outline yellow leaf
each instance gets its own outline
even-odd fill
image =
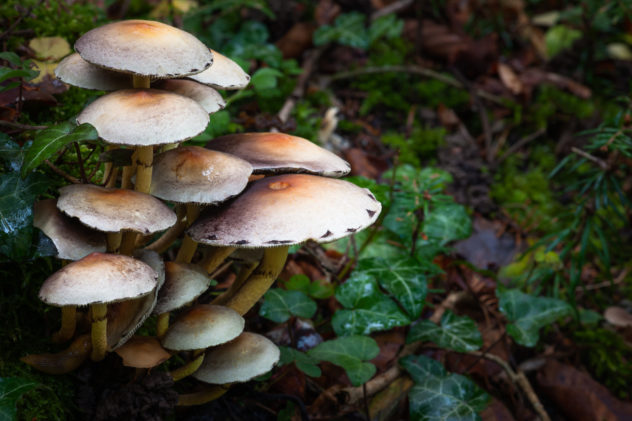
[[[54,73],[57,63],[48,63],[36,60],[31,60],[34,65],[34,69],[40,71],[39,75],[29,83],[37,84],[43,81],[44,77],[48,75],[53,78],[55,77]]]
[[[67,55],[72,51],[69,44],[63,37],[42,37],[32,39],[29,43],[29,47],[35,52],[37,59],[50,62],[56,62]]]

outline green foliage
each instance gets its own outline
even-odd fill
[[[314,45],[322,45],[333,42],[352,47],[363,49],[368,48],[381,38],[392,39],[399,37],[403,28],[403,21],[398,19],[392,14],[386,15],[379,18],[372,22],[368,28],[365,27],[366,16],[358,11],[339,15],[336,19],[334,25],[324,25],[319,27],[315,32],[313,38]]]
[[[29,380],[21,378],[0,378],[0,421],[12,421],[16,419],[16,405],[18,401],[22,396],[24,394],[35,388],[38,384]]]
[[[385,133],[381,139],[383,143],[390,146],[399,153],[398,158],[402,164],[410,164],[417,167],[421,167],[421,159],[427,159],[434,155],[439,147],[444,144],[446,132],[444,128],[440,127],[436,128],[423,128],[416,125],[412,131],[410,137],[406,137],[400,133],[392,132]]]
[[[481,335],[475,322],[468,317],[460,317],[448,310],[442,317],[440,326],[428,320],[423,320],[412,326],[407,337],[407,342],[424,341],[432,342],[442,348],[454,350],[458,352],[466,352],[479,349],[483,344]]]
[[[478,421],[482,418],[478,415],[486,407],[489,397],[482,389],[465,377],[460,375],[447,373],[440,363],[424,356],[407,356],[400,360],[400,364],[409,372],[415,384],[409,393],[411,419],[417,421]]]
[[[301,291],[287,291],[279,288],[275,288],[267,291],[264,297],[264,303],[260,308],[259,315],[269,319],[277,323],[281,323],[286,321],[292,316],[307,318],[311,318],[315,313],[317,309],[317,304],[304,293]]]
[[[539,333],[540,329],[551,324],[564,317],[572,314],[573,310],[571,306],[564,301],[557,299],[545,297],[538,297],[524,293],[515,289],[503,291],[497,291],[497,295],[499,299],[499,309],[507,318],[511,323],[507,325],[507,332],[518,344],[529,347],[535,346],[539,339]]]
[[[334,293],[334,285],[321,281],[312,281],[305,275],[299,274],[291,277],[284,285],[287,290],[294,291],[300,291],[309,296],[316,299],[325,299],[331,297]]]
[[[11,52],[2,52],[0,55],[0,59],[8,61],[12,67],[0,66],[0,83],[4,82],[9,79],[16,78],[22,78],[27,81],[36,77],[40,72],[30,69],[31,65],[30,59],[22,62],[16,54]],[[19,85],[19,82],[14,82],[0,86],[0,92],[8,90]]]
[[[528,122],[533,122],[537,127],[546,128],[554,117],[558,116],[569,116],[575,118],[584,119],[588,118],[594,114],[596,110],[596,105],[594,101],[583,99],[549,85],[543,85],[538,88],[536,97],[525,116],[527,117]]]
[[[285,365],[293,363],[297,366],[296,367],[310,377],[320,377],[322,373],[320,369],[317,365],[319,361],[313,357],[307,354],[289,347],[280,346],[279,348],[281,352],[280,361],[279,365]]]
[[[582,37],[582,32],[565,25],[555,25],[546,32],[545,39],[546,49],[548,57],[551,58],[557,55],[564,50],[568,49],[572,46],[574,42]]]
[[[45,160],[50,158],[57,152],[70,143],[84,141],[94,141],[98,139],[98,135],[96,129],[91,125],[87,123],[77,126],[69,121],[56,126],[48,128],[38,132],[35,137],[32,144],[26,151],[24,157],[24,162],[21,169],[22,176],[24,176],[42,164]]]
[[[344,369],[353,386],[358,386],[366,382],[375,374],[376,368],[372,363],[366,361],[373,359],[379,354],[379,347],[372,338],[364,336],[347,336],[321,343],[307,352],[309,356],[318,360],[327,361]]]

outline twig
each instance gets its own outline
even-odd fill
[[[47,159],[44,162],[57,174],[61,176],[67,180],[68,181],[74,184],[82,184],[81,180],[78,179],[72,176],[59,168],[52,163]]]
[[[580,292],[600,289],[605,288],[619,284],[623,281],[629,272],[629,268],[624,268],[619,274],[616,278],[611,281],[606,281],[595,284],[584,286],[579,286],[575,288],[575,293]]]
[[[494,362],[503,368],[509,376],[511,380],[520,386],[542,421],[550,421],[550,418],[544,408],[534,391],[530,383],[522,371],[518,369],[515,371],[510,367],[508,363],[501,358],[493,354],[476,351],[472,351],[467,353],[467,354],[484,358]]]
[[[571,151],[578,155],[595,163],[603,170],[605,171],[609,168],[608,167],[607,163],[600,159],[578,148],[572,146]]]
[[[404,9],[413,4],[413,0],[399,0],[376,11],[370,17],[372,21],[377,19],[381,17],[392,13],[396,13],[399,11]]]
[[[416,65],[391,65],[387,66],[371,66],[349,71],[342,72],[329,76],[323,76],[320,80],[320,85],[323,89],[333,82],[339,80],[353,78],[362,75],[394,72],[415,74],[438,80],[446,84],[457,88],[464,89],[465,87],[462,83],[452,77],[424,67]],[[480,97],[498,104],[503,104],[502,98],[491,94],[478,88],[473,88],[474,92]]]
[[[85,170],[79,144],[78,142],[73,142],[77,156],[81,177],[83,183],[88,183],[88,181]]]
[[[523,137],[517,142],[513,145],[504,153],[500,157],[497,162],[500,163],[502,162],[521,148],[532,141],[539,137],[545,133],[545,129],[541,128],[535,132]]]
[[[0,126],[4,126],[17,129],[24,130],[40,130],[48,128],[48,126],[36,126],[28,125],[2,120],[0,120]]]

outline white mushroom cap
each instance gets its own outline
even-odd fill
[[[243,133],[219,137],[207,143],[207,148],[235,155],[251,163],[254,173],[272,174],[283,173],[308,173],[333,177],[338,177],[348,174],[350,170],[350,165],[332,152],[320,147],[306,139],[281,133]]]
[[[197,242],[218,246],[259,247],[299,244],[310,239],[319,242],[329,242],[352,234],[372,224],[377,218],[381,210],[381,205],[369,190],[359,187],[346,181],[303,174],[290,174],[280,176],[270,177],[254,182],[246,191],[233,200],[204,212],[188,230],[188,235]]]
[[[218,91],[210,87],[191,80],[179,79],[167,79],[160,82],[156,85],[157,88],[178,94],[192,99],[202,106],[207,113],[214,113],[224,108],[226,104],[226,102]]]
[[[221,202],[238,194],[246,187],[252,168],[249,163],[237,157],[220,152],[212,151],[196,146],[188,146],[170,150],[156,156],[154,160],[151,187],[151,194],[162,199],[184,203],[203,203],[208,204]]]
[[[204,131],[209,121],[209,116],[202,106],[192,99],[170,92],[153,89],[128,89],[113,92],[99,98],[86,107],[77,118],[77,124],[88,123],[93,125],[102,139],[109,143],[116,144],[140,146],[158,145],[177,142],[191,138]]]
[[[101,90],[108,91],[129,88],[132,86],[131,76],[121,73],[104,69],[89,63],[82,59],[79,54],[75,53],[66,57],[59,63],[55,69],[55,75],[62,81],[70,85],[86,89]]]
[[[223,384],[235,382],[244,382],[270,371],[279,360],[280,352],[277,346],[264,336],[248,332],[244,332],[236,339],[228,343],[207,350],[202,366],[192,376],[201,381],[212,384]]]
[[[210,50],[213,55],[214,61],[212,66],[200,73],[188,77],[194,80],[217,89],[241,89],[247,86],[250,80],[250,76],[246,73],[243,70],[237,63],[223,55],[213,50]]]
[[[171,26],[159,22],[140,20],[129,20],[108,24],[91,30],[82,36],[75,44],[75,48],[85,61],[112,70],[157,78],[174,78],[198,73],[209,67],[213,62],[213,56],[206,46],[191,34]]]
[[[116,353],[122,358],[124,366],[138,368],[151,368],[159,365],[170,358],[171,354],[164,349],[156,338],[152,337],[138,336],[133,336],[130,340],[120,347],[116,349]]]
[[[156,287],[157,273],[146,264],[127,256],[102,253],[93,253],[83,258],[67,265],[46,279],[39,292],[39,297],[48,304],[59,306],[74,305],[85,305],[97,303],[109,303],[144,296],[150,292]]]
[[[165,262],[165,270],[166,276],[164,285],[160,290],[158,296],[158,301],[154,309],[154,314],[161,314],[175,310],[191,302],[207,290],[210,285],[211,281],[207,274],[195,265],[172,262]]]
[[[84,224],[104,232],[117,232],[121,230],[131,230],[147,234],[167,229],[176,223],[177,217],[174,212],[158,199],[151,195],[124,189],[112,189],[86,184],[77,184],[61,187],[57,207],[66,214],[77,218]]]
[[[90,228],[71,218],[60,212],[56,205],[57,200],[53,199],[47,199],[36,202],[34,206],[33,219],[33,225],[41,230],[53,241],[58,252],[57,257],[61,259],[76,260],[80,259],[93,252],[106,252],[106,238],[104,233]]]
[[[241,334],[244,328],[245,321],[237,312],[227,307],[207,304],[200,304],[192,308],[176,320],[168,329],[162,341],[163,346],[168,349],[176,351],[202,349],[225,343],[235,338]]]

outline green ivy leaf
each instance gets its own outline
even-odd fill
[[[286,290],[300,291],[315,299],[325,299],[331,297],[334,293],[334,285],[321,281],[311,281],[305,274],[298,274],[292,276],[285,284]]]
[[[252,74],[251,83],[255,90],[259,94],[266,94],[270,90],[272,90],[276,88],[278,84],[278,78],[283,77],[283,73],[278,70],[268,67],[258,69],[253,75]]]
[[[330,42],[336,42],[342,45],[363,49],[369,48],[369,37],[365,25],[365,15],[358,12],[352,12],[339,15],[336,19],[333,26],[328,25],[324,25],[320,27],[314,32],[313,41],[315,45],[323,45]]]
[[[268,290],[264,296],[264,302],[259,311],[259,315],[275,322],[280,323],[287,321],[293,315],[305,318],[311,318],[315,313],[317,309],[317,304],[305,294],[300,291],[288,291],[278,288]]]
[[[14,377],[12,378],[0,378],[0,421],[12,421],[16,419],[16,407],[17,401],[21,398],[23,394],[33,389],[38,386],[38,384],[30,380]]]
[[[459,352],[466,352],[479,349],[482,345],[482,337],[474,321],[468,317],[460,317],[448,310],[443,315],[440,326],[428,320],[422,321],[412,326],[407,338],[407,342],[424,341],[432,342],[442,348],[450,349]]]
[[[374,180],[361,176],[351,176],[343,178],[345,179],[343,180],[348,181],[360,187],[369,189],[379,202],[382,204],[383,208],[387,208],[390,203],[390,187],[386,184],[382,184],[378,183]]]
[[[16,172],[0,174],[0,232],[7,234],[11,234],[18,230],[31,224],[32,207],[33,203],[38,196],[46,190],[49,184],[49,179],[41,174],[32,174],[22,180]]]
[[[389,39],[391,39],[399,37],[402,31],[404,24],[403,20],[397,18],[395,14],[387,14],[389,15],[382,16],[372,22],[369,28],[369,44],[372,45],[377,40],[383,37]]]
[[[366,335],[372,332],[389,330],[395,327],[410,325],[410,320],[399,308],[394,302],[385,296],[366,308],[358,308],[350,310],[338,310],[332,318],[332,327],[338,336],[361,334]]]
[[[471,232],[471,221],[466,211],[464,206],[453,203],[446,203],[439,206],[434,207],[428,215],[426,215],[422,229],[429,239],[437,242],[442,246],[454,240],[467,238]]]
[[[381,176],[385,180],[390,180],[395,172],[395,181],[399,187],[403,190],[419,194],[426,192],[432,195],[439,193],[446,188],[447,184],[451,183],[453,179],[449,172],[435,168],[428,167],[421,170],[411,165],[405,164],[393,169],[388,170]]]
[[[379,281],[380,285],[397,300],[412,319],[419,317],[423,308],[427,292],[427,274],[435,275],[439,272],[438,268],[431,263],[423,264],[414,258],[405,255],[401,255],[395,258],[387,259],[379,258],[361,259],[351,277],[368,276]]]
[[[496,292],[499,299],[499,309],[507,318],[512,323],[507,326],[507,332],[518,344],[529,347],[535,346],[539,339],[539,330],[543,327],[551,324],[561,318],[572,314],[572,307],[564,301],[557,299],[545,297],[538,297],[526,294],[516,289]]]
[[[393,194],[393,201],[389,210],[384,218],[383,227],[394,234],[408,246],[412,245],[412,237],[418,222],[418,218],[416,214],[417,210],[422,208],[425,202],[422,196],[416,193],[405,191],[398,191]]]
[[[9,138],[9,136],[4,133],[0,133],[0,159],[10,170],[14,171],[18,171],[22,165],[23,155],[23,151],[21,147],[15,142]]]
[[[446,373],[439,363],[424,356],[408,356],[399,361],[411,375],[415,383],[409,394],[411,420],[420,421],[477,421],[481,419],[478,414],[486,407],[489,397],[482,389],[464,376]]]
[[[45,129],[37,133],[31,146],[25,153],[24,162],[21,171],[23,177],[36,168],[47,159],[66,145],[72,142],[91,140],[98,140],[98,135],[96,130],[92,125],[85,123],[77,126],[67,122]]]
[[[279,348],[281,352],[280,359],[280,365],[285,365],[295,363],[296,367],[310,377],[319,377],[323,374],[318,366],[318,360],[307,354],[289,347],[280,346]]]
[[[330,362],[343,368],[346,372],[353,386],[358,386],[369,380],[376,373],[376,367],[371,363],[366,361],[375,358],[379,352],[379,348],[376,342],[372,338],[364,336],[347,336],[324,342],[315,347],[307,352],[308,355],[316,359]]]

